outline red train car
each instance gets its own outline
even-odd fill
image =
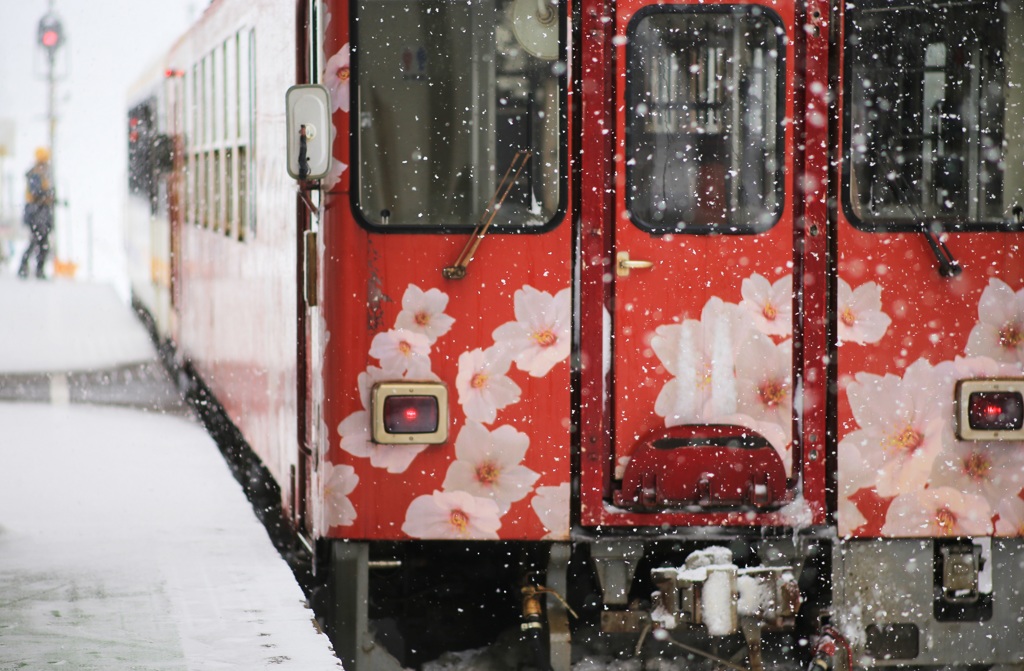
[[[131,108],[129,133],[152,106],[136,156],[172,156],[132,166],[157,221],[150,278],[140,272],[137,291],[179,356],[207,386],[279,484],[290,520],[331,577],[327,619],[342,659],[355,669],[417,666],[443,653],[508,641],[510,664],[562,669],[586,655],[634,655],[644,662],[686,651],[713,664],[862,667],[1013,666],[1021,657],[1024,568],[1024,272],[1020,250],[1024,214],[1023,15],[1017,2],[920,2],[549,0],[300,0],[294,5],[217,0],[173,48]]]

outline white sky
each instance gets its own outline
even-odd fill
[[[56,185],[59,197],[68,201],[68,207],[58,209],[56,239],[59,257],[79,263],[79,277],[88,277],[91,249],[92,277],[124,283],[123,245],[121,231],[126,175],[126,139],[124,131],[127,89],[208,4],[205,0],[52,0],[54,11],[62,20],[67,43],[58,58],[58,72],[65,74],[57,89]],[[0,217],[20,212],[24,186],[23,176],[32,163],[35,148],[48,143],[46,59],[36,44],[37,24],[50,5],[50,0],[0,0],[0,120],[13,120],[16,132],[14,155],[0,160]],[[88,240],[91,221],[92,243]]]

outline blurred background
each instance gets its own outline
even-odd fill
[[[50,239],[66,276],[112,283],[124,297],[128,293],[122,237],[123,213],[126,190],[126,98],[129,87],[207,6],[207,0],[0,0],[0,277],[14,274],[28,234],[21,222],[26,173],[32,165],[36,148],[50,144],[48,52],[40,43],[40,22],[48,13],[60,21],[61,42],[54,52],[54,131],[53,164],[55,186],[60,203],[55,212],[55,229]]]

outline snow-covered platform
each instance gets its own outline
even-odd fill
[[[0,670],[60,666],[77,670],[156,669],[339,669],[327,637],[317,631],[299,585],[267,536],[212,440],[175,397],[169,381],[160,377],[155,351],[144,329],[110,287],[76,283],[21,281],[0,277]]]

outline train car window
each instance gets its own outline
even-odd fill
[[[211,97],[210,70],[209,57],[204,57],[201,62],[201,70],[202,74],[200,108],[202,130],[201,141],[202,151],[200,173],[198,177],[202,194],[200,218],[203,228],[209,228],[211,224],[210,211],[212,204],[212,197],[210,186],[212,176],[210,169],[211,158],[209,147],[211,140],[210,124],[211,120]]]
[[[192,68],[187,88],[189,92],[188,105],[188,116],[190,120],[188,127],[189,159],[189,170],[187,178],[190,192],[189,196],[188,219],[194,225],[199,225],[200,199],[201,201],[199,174],[200,156],[198,149],[200,138],[199,102],[200,70],[197,62]]]
[[[223,160],[223,149],[225,133],[224,124],[225,93],[223,45],[213,50],[210,55],[211,65],[211,138],[213,162],[211,176],[211,218],[213,230],[221,231],[226,227],[224,217]]]
[[[566,194],[564,125],[566,80],[564,12],[556,4],[543,0],[358,0],[354,7],[352,56],[354,83],[352,131],[356,137],[357,209],[365,226],[382,230],[441,231],[473,226],[485,211],[518,151],[529,150],[530,156],[494,220],[492,230],[544,230],[557,224]]]
[[[694,7],[677,5],[659,5],[640,12],[630,23],[627,42],[626,147],[626,206],[636,226],[655,232],[722,233],[758,233],[771,227],[779,218],[783,203],[784,73],[785,35],[780,17],[766,8],[749,6]]]
[[[844,209],[853,223],[866,230],[985,230],[1009,225],[1016,217],[1013,210],[1024,201],[1024,47],[1024,17],[1018,4],[992,0],[949,1],[893,5],[889,0],[862,0],[847,6],[845,18],[845,130]]]
[[[256,233],[256,223],[254,205],[255,195],[251,178],[255,144],[255,31],[250,29],[241,32],[239,63],[240,119],[237,158],[238,162],[239,226],[239,239],[243,240]]]
[[[223,43],[223,56],[221,60],[224,103],[222,109],[223,118],[224,172],[223,206],[222,211],[225,235],[232,237],[236,236],[237,223],[235,216],[236,183],[234,165],[235,157],[234,146],[237,136],[237,131],[235,123],[237,115],[237,74],[235,61],[237,36],[232,36]]]
[[[152,200],[156,198],[156,183],[154,179],[154,167],[152,163],[152,141],[156,131],[154,113],[155,100],[149,100],[134,107],[129,111],[128,128],[128,177],[129,192],[134,195],[141,195]]]

